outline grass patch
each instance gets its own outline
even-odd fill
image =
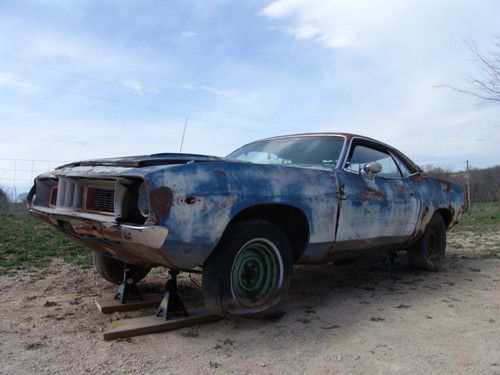
[[[0,275],[11,269],[24,269],[34,267],[45,267],[52,258],[60,258],[68,263],[77,265],[84,268],[90,267],[92,265],[90,251],[78,245],[50,226],[31,217],[27,212],[24,205],[13,205],[9,211],[5,213],[0,213]]]
[[[497,232],[500,230],[500,202],[491,202],[487,203],[474,203],[469,211],[464,216],[461,222],[451,230],[458,233],[461,232],[471,231],[476,233]]]

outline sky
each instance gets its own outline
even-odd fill
[[[472,41],[483,52],[493,49],[495,36],[500,34],[500,0],[404,0],[339,0],[213,1],[193,0],[171,1],[17,1],[1,0],[0,7],[0,185],[10,183],[14,169],[18,182],[39,170],[54,167],[59,161],[179,151],[187,117],[187,125],[182,151],[224,156],[241,145],[264,137],[301,132],[344,131],[366,135],[395,146],[421,165],[430,164],[461,170],[468,159],[475,168],[500,164],[500,106],[485,103],[441,86],[466,87],[468,77],[478,73],[479,66],[466,46]],[[56,160],[49,164],[30,160]]]

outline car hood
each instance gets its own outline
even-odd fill
[[[186,164],[190,162],[210,162],[223,161],[227,159],[214,156],[194,154],[176,153],[160,153],[149,155],[121,157],[115,158],[95,159],[75,162],[63,165],[56,169],[60,169],[69,167],[90,166],[128,167],[131,168],[177,164]]]

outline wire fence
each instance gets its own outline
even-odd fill
[[[19,159],[9,158],[0,158],[0,187],[7,195],[11,201],[23,201],[26,195],[32,187],[34,178],[42,173],[50,171],[60,165],[67,163],[69,161],[55,160]]]

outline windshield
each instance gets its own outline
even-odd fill
[[[256,142],[243,146],[227,156],[228,158],[263,164],[281,164],[305,166],[319,166],[329,168],[335,168],[337,164],[344,142],[344,138],[339,136],[302,136],[300,137],[291,137],[265,140]]]

